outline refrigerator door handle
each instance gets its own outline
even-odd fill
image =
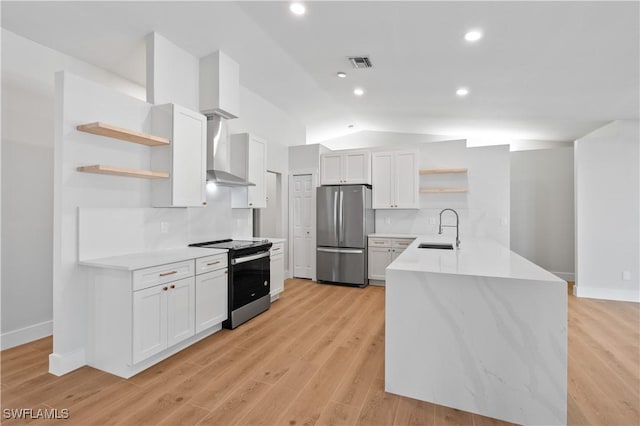
[[[340,236],[339,231],[339,215],[338,207],[339,205],[338,201],[339,193],[339,188],[336,188],[336,190],[334,193],[334,213],[333,224],[335,235],[335,241],[339,246],[339,240]]]
[[[354,254],[361,254],[365,251],[362,249],[347,249],[321,248],[317,248],[318,253],[319,252],[337,253]]]
[[[339,236],[338,245],[342,245],[344,241],[344,220],[343,199],[343,190],[341,187],[339,190],[339,210],[340,214],[339,221]]]

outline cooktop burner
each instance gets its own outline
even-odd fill
[[[252,247],[256,247],[264,245],[270,242],[267,240],[260,240],[256,241],[250,240],[239,240],[225,239],[227,240],[222,240],[206,242],[190,244],[190,246],[198,247],[211,248],[215,248],[233,250],[238,250],[247,248]]]

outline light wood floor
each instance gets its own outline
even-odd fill
[[[287,280],[285,292],[269,311],[233,331],[224,330],[126,381],[86,366],[60,378],[47,374],[48,355],[52,350],[51,337],[1,352],[1,376],[2,408],[53,408],[69,410],[70,420],[57,420],[63,424],[216,424],[309,425],[313,424],[410,425],[495,425],[503,422],[390,394],[384,392],[384,288],[370,286],[365,289],[320,285],[304,280]],[[640,349],[639,340],[640,310],[638,304],[580,299],[569,296],[569,337],[568,414],[569,424],[640,425]],[[56,421],[33,420],[39,425]]]

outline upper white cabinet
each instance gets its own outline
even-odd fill
[[[393,151],[391,152],[374,152],[372,156],[372,208],[377,209],[419,209],[419,153],[415,151]]]
[[[152,169],[168,171],[169,179],[152,181],[151,194],[152,206],[157,207],[192,207],[206,204],[205,182],[206,178],[206,116],[174,104],[166,104],[154,107],[152,111],[152,128],[154,134],[170,139],[171,143],[167,146],[157,146],[151,152],[151,163]]]
[[[358,184],[371,184],[371,154],[369,151],[359,150],[357,151],[352,151],[336,152],[322,155],[320,160],[321,164],[321,185]]]
[[[217,114],[229,119],[235,118],[239,117],[239,65],[224,53],[219,50],[209,55],[200,59],[199,85],[200,89],[200,111],[205,114]]]
[[[231,135],[231,170],[233,174],[246,179],[256,186],[241,187],[232,189],[232,208],[263,208],[267,206],[266,193],[266,167],[267,149],[266,142],[248,133]]]

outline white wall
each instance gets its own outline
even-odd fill
[[[451,136],[420,134],[389,132],[364,130],[355,132],[342,136],[320,142],[331,150],[353,149],[364,148],[374,148],[385,147],[393,150],[398,144],[414,144],[428,142],[452,140]]]
[[[576,257],[576,296],[640,302],[640,168],[640,142],[639,121],[616,121],[595,131],[576,141],[575,148]],[[623,279],[623,271],[629,272],[629,280]]]
[[[3,29],[2,34],[2,248],[2,349],[52,334],[53,217],[54,91],[54,73],[60,70],[67,70],[141,100],[147,99],[145,88],[95,67],[30,41]],[[305,131],[304,126],[292,119],[285,113],[248,89],[241,87],[242,112],[246,113],[229,128],[234,132],[251,131],[268,140],[268,169],[285,173],[288,165],[286,145],[304,143]],[[209,187],[207,208],[188,210],[189,219],[194,225],[188,231],[187,242],[215,239],[231,236],[245,236],[251,233],[251,211],[247,209],[230,209],[229,187],[213,191]],[[179,85],[155,86],[164,95],[163,102],[171,101],[173,95],[180,96]],[[283,229],[287,228],[287,197],[283,197]],[[151,215],[145,226],[153,226],[154,220]],[[282,179],[286,195],[287,179]]]
[[[424,175],[420,177],[420,186],[425,187],[464,187],[469,189],[467,193],[420,193],[420,210],[376,210],[375,219],[375,231],[381,233],[437,234],[440,211],[445,208],[454,208],[460,216],[460,239],[463,244],[465,237],[489,238],[509,248],[509,200],[510,196],[509,173],[509,149],[507,145],[467,148],[465,140],[459,141],[435,142],[419,144],[421,169],[467,167],[469,172],[460,174]],[[454,228],[445,228],[444,233],[456,233]],[[451,218],[443,215],[443,223],[451,223]]]
[[[1,323],[2,349],[52,334],[52,258],[53,232],[52,205],[53,201],[54,95],[54,72],[65,69],[110,86],[139,99],[145,99],[144,88],[105,71],[30,41],[3,29],[2,34],[2,204],[2,318]]]
[[[195,111],[199,111],[199,60],[159,34],[154,32],[147,35],[146,40],[146,84],[147,102],[154,104],[174,103]]]
[[[511,152],[511,249],[526,258],[566,280],[575,280],[574,271],[575,262],[574,249],[575,242],[574,233],[574,157],[573,146],[561,148]]]

